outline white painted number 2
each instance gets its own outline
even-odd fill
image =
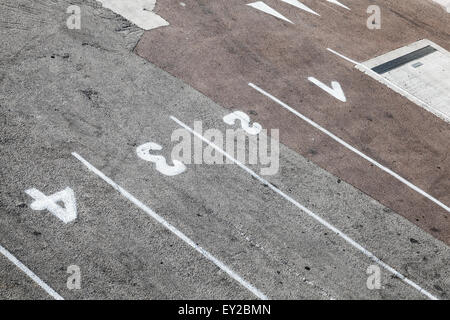
[[[143,160],[155,163],[156,167],[156,170],[165,175],[170,176],[174,176],[182,173],[186,170],[186,166],[182,162],[178,160],[173,160],[173,166],[169,166],[166,161],[166,158],[160,155],[154,155],[150,154],[150,151],[155,150],[157,151],[162,150],[162,146],[153,142],[149,142],[137,147],[136,151],[138,156]]]
[[[49,196],[44,195],[43,193],[38,190],[34,188],[24,191],[31,197],[35,200],[30,206],[32,210],[40,211],[47,210],[66,224],[73,221],[77,218],[77,212],[75,195],[72,189],[67,187],[67,188],[61,191]],[[63,208],[57,203],[62,202],[64,206]]]
[[[230,125],[234,125],[236,120],[240,120],[242,129],[251,135],[257,135],[261,132],[262,128],[260,124],[255,122],[250,128],[250,117],[245,113],[241,111],[236,111],[234,112],[229,114],[225,116],[224,116],[223,120],[226,124]]]

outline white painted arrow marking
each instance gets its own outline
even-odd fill
[[[73,221],[77,218],[77,211],[76,204],[75,195],[72,189],[67,187],[67,188],[61,191],[49,196],[44,195],[43,193],[38,190],[34,188],[25,191],[28,195],[32,197],[35,201],[30,205],[31,209],[39,211],[47,210],[66,224]],[[64,205],[64,208],[57,204],[61,201]]]
[[[319,16],[321,15],[319,14],[313,10],[308,7],[297,0],[281,0],[284,2],[296,7],[300,9],[316,15]]]
[[[247,5],[271,15],[276,17],[280,19],[293,24],[293,22],[288,19],[275,10],[270,7],[263,2],[262,1],[258,1],[253,3],[247,4]]]
[[[331,88],[320,81],[313,77],[308,77],[308,80],[316,85],[337,99],[343,102],[347,101],[344,93],[339,82],[335,81],[331,82],[332,87]]]
[[[335,4],[344,8],[351,11],[351,9],[345,5],[336,0],[326,0],[329,2]]]

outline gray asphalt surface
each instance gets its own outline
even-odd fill
[[[424,299],[424,295],[382,269],[382,290],[369,290],[366,285],[368,266],[374,263],[335,234],[256,180],[236,165],[188,165],[186,173],[173,177],[164,176],[136,156],[135,147],[151,140],[164,146],[163,155],[168,156],[173,145],[169,137],[179,126],[168,117],[172,115],[192,127],[194,120],[202,120],[204,128],[227,129],[221,118],[229,112],[187,85],[134,54],[132,50],[141,34],[139,29],[92,1],[21,1],[2,1],[1,21],[10,21],[1,30],[0,117],[1,180],[0,189],[0,244],[66,299],[255,299],[254,295],[122,196],[71,155],[76,152],[253,285],[272,299]],[[447,246],[361,192],[313,164],[286,147],[280,146],[280,174],[267,178],[271,183],[348,235],[383,261],[437,297],[447,299],[450,291],[449,269],[450,251]],[[47,211],[34,211],[29,207],[32,200],[24,191],[33,186],[48,195],[70,186],[75,192],[79,215],[75,222],[65,225]],[[0,299],[48,299],[48,295],[5,258],[0,255]],[[65,23],[68,4],[79,4],[82,9],[82,30],[68,30]],[[66,286],[68,265],[79,265],[82,273],[82,289],[70,291]]]

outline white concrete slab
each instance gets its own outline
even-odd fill
[[[169,23],[161,17],[153,12],[156,4],[156,0],[135,0],[131,1],[127,0],[96,0],[101,2],[103,7],[111,10],[117,14],[122,16],[144,30],[149,30],[157,28],[163,26],[169,25]]]
[[[362,65],[357,65],[356,68],[383,83],[395,91],[401,94],[420,106],[446,121],[450,123],[450,53],[436,44],[428,40],[421,40],[410,45],[403,47],[362,63]],[[427,46],[432,47],[437,50],[422,57],[409,61],[405,64],[398,66],[393,69],[381,74],[372,71],[371,69],[415,51]]]
[[[450,12],[450,0],[432,0],[435,2],[439,4],[444,7],[449,14]]]

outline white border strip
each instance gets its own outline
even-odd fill
[[[344,141],[332,133],[311,120],[280,100],[257,86],[252,83],[249,83],[249,86],[253,88],[259,92],[272,100],[277,103],[284,108],[297,116],[308,123],[328,136],[345,147],[358,155],[392,176],[407,186],[430,200],[448,212],[450,212],[450,208],[446,205],[424,191],[407,180],[390,169],[382,165],[373,159],[361,152]]]
[[[0,253],[4,255],[7,259],[15,265],[44,290],[51,296],[56,300],[64,300],[64,298],[60,295],[44,282],[35,274],[15,257],[10,252],[0,245]]]
[[[238,282],[244,287],[253,293],[257,297],[262,300],[268,300],[267,296],[257,289],[220,261],[207,251],[198,245],[179,230],[136,198],[92,165],[77,153],[73,152],[72,155],[76,158],[90,170],[110,185],[122,195],[154,219],[159,223],[201,254],[207,259],[213,263],[232,278]]]
[[[336,234],[373,261],[381,266],[424,295],[433,300],[437,300],[439,299],[409,279],[404,276],[388,265],[379,259],[373,254],[367,250],[348,236],[322,218],[311,211],[286,194],[243,164],[223,150],[176,118],[172,116],[170,118],[182,127],[206,143],[232,161],[263,184],[267,186],[276,193],[304,212],[324,226]]]

